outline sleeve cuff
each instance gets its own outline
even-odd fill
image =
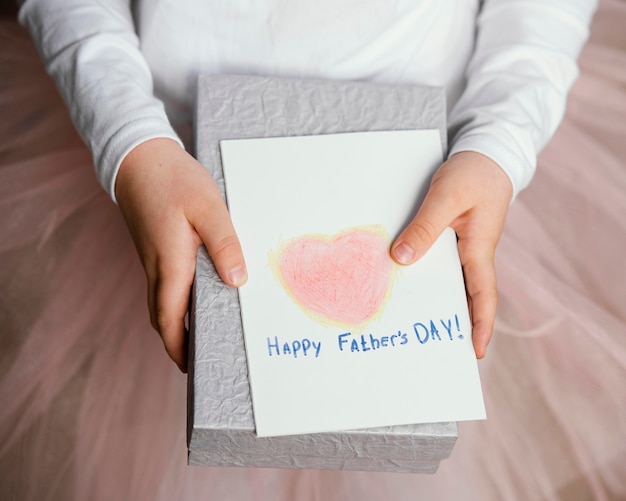
[[[453,144],[449,152],[449,156],[462,151],[473,151],[484,155],[492,160],[500,166],[510,179],[513,189],[513,195],[512,200],[514,200],[517,196],[531,181],[536,168],[536,157],[530,158],[526,155],[523,156],[495,140],[493,135],[483,134],[478,133],[465,135]]]
[[[119,129],[105,145],[100,155],[94,158],[99,182],[109,194],[114,202],[117,203],[115,192],[115,184],[120,165],[128,153],[138,145],[149,140],[159,138],[166,138],[174,140],[184,149],[183,143],[169,123],[157,118],[145,118],[130,122]]]

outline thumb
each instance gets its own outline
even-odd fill
[[[234,228],[227,208],[220,195],[217,187],[214,183],[212,187],[214,193],[207,199],[207,204],[199,214],[195,214],[191,221],[200,237],[205,245],[219,275],[226,284],[237,288],[247,282],[247,271],[240,243]]]
[[[441,195],[431,187],[417,213],[413,219],[396,239],[392,246],[391,256],[398,264],[407,265],[414,263],[426,253],[441,234],[459,216],[459,209],[450,197]]]

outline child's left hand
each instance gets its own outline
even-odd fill
[[[492,335],[498,299],[494,262],[496,247],[503,229],[504,223],[513,192],[511,183],[507,175],[494,161],[477,152],[463,151],[451,156],[435,174],[423,203],[415,217],[394,242],[391,253],[394,260],[400,264],[412,264],[424,255],[447,226],[456,230],[460,258],[463,269],[473,330],[473,343],[477,358],[483,358]]]

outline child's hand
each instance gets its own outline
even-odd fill
[[[435,174],[425,199],[416,216],[392,245],[392,257],[400,264],[410,264],[422,257],[447,226],[452,227],[457,233],[460,258],[464,273],[473,328],[473,343],[477,358],[483,358],[492,334],[498,299],[494,264],[495,250],[501,234],[513,190],[509,178],[497,164],[485,156],[476,152],[464,151],[451,156]]]
[[[141,144],[132,150],[123,161],[116,182],[116,197],[136,246],[148,279],[148,301],[151,323],[161,336],[167,352],[182,371],[186,372],[186,336],[184,324],[194,275],[196,254],[200,244],[204,242],[221,278],[231,286],[239,286],[246,282],[247,273],[240,245],[218,188],[208,171],[174,141],[167,139],[154,139]]]

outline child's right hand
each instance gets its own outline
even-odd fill
[[[194,275],[197,250],[204,243],[221,278],[229,285],[236,287],[243,285],[248,278],[241,247],[218,187],[207,170],[175,142],[169,139],[153,139],[139,145],[128,154],[122,163],[116,181],[116,197],[137,249],[148,279],[148,302],[152,326],[159,332],[168,354],[184,373],[187,367],[186,336],[184,322]]]

